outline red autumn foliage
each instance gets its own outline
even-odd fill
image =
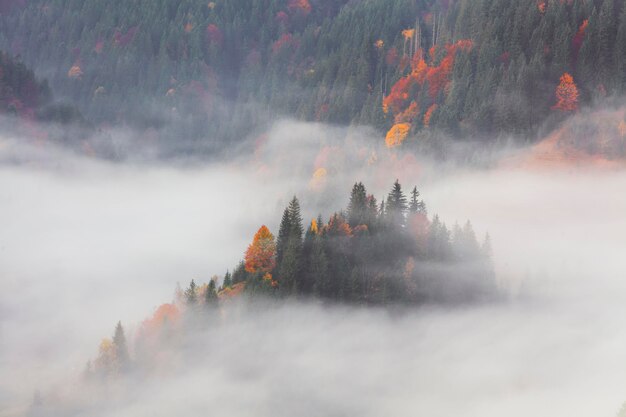
[[[400,120],[406,121],[408,114],[404,114],[412,105],[410,100],[417,98],[410,95],[416,88],[421,89],[426,81],[428,84],[428,94],[431,100],[435,101],[441,92],[447,93],[450,82],[456,56],[459,51],[467,52],[473,48],[473,42],[470,40],[460,40],[456,42],[457,43],[445,45],[445,55],[438,65],[432,64],[436,51],[434,47],[430,49],[430,53],[431,65],[428,65],[424,59],[414,59],[411,64],[412,70],[411,74],[401,78],[391,88],[389,95],[384,98],[383,103],[383,108],[386,112],[390,111]]]
[[[561,77],[555,93],[557,102],[552,108],[564,112],[572,112],[578,110],[578,100],[579,92],[572,76],[568,73],[564,73]]]
[[[575,58],[576,57],[577,57],[580,49],[584,40],[585,34],[589,23],[588,19],[585,19],[580,26],[577,32],[572,41],[572,45]]]
[[[329,237],[348,237],[352,236],[352,230],[349,225],[346,221],[344,217],[338,214],[334,214],[330,219],[328,224],[325,226],[325,230]]]
[[[288,24],[289,18],[287,14],[283,11],[279,11],[276,15],[275,17],[275,21],[280,24],[285,26]]]
[[[277,54],[279,52],[284,48],[291,47],[297,48],[299,45],[298,41],[295,39],[291,33],[284,33],[278,40],[274,42],[272,46],[272,50],[273,54]]]
[[[242,294],[245,288],[245,282],[241,282],[220,291],[218,294],[220,301],[224,301],[226,300],[233,299]]]
[[[505,52],[501,54],[499,58],[499,62],[504,64],[507,67],[510,61],[510,52],[506,51]]]
[[[416,78],[411,75],[399,79],[392,87],[389,95],[383,99],[383,104],[384,108],[392,111],[393,114],[398,114],[402,112],[406,102],[409,98],[409,92],[414,84],[417,82]]]
[[[430,126],[430,122],[433,114],[436,110],[438,106],[437,104],[432,104],[425,113],[423,123],[425,127],[429,127]]]
[[[161,331],[163,326],[165,323],[172,324],[177,324],[180,317],[180,312],[178,308],[175,304],[163,304],[157,308],[152,317],[143,321],[139,331],[141,336],[152,336],[157,334]]]
[[[207,41],[211,44],[218,45],[218,46],[222,45],[223,41],[223,35],[220,29],[214,24],[209,24],[206,29],[206,33]]]
[[[138,26],[133,26],[126,31],[123,35],[122,32],[118,30],[116,30],[113,37],[114,43],[117,46],[123,47],[128,45],[134,40],[135,36],[138,31]]]
[[[419,107],[415,101],[412,101],[408,108],[401,113],[395,116],[395,123],[412,123],[418,115],[420,110]]]
[[[389,66],[394,66],[398,64],[399,56],[396,48],[394,47],[387,52],[385,59],[386,64]]]
[[[538,1],[537,6],[540,13],[544,14],[546,10],[546,1],[542,0],[543,1]]]
[[[276,246],[274,237],[267,227],[263,225],[254,236],[252,244],[248,248],[245,254],[245,267],[246,271],[252,273],[261,272],[268,273],[274,269],[276,262],[275,258]]]
[[[104,40],[101,39],[103,38],[98,38],[94,47],[94,51],[98,54],[100,54],[102,51],[104,47]]]
[[[312,9],[310,4],[308,0],[290,0],[288,4],[288,10],[293,13],[300,13],[304,15],[308,15],[310,13]]]

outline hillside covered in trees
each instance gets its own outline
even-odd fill
[[[74,122],[84,123],[84,119],[75,107],[64,103],[55,102],[50,88],[46,80],[39,80],[31,69],[18,59],[14,58],[0,51],[0,115],[12,116],[24,122],[38,121],[58,123],[64,124]],[[31,124],[29,133],[45,133],[36,131]]]
[[[39,82],[35,77],[33,71],[28,69],[23,63],[14,60],[5,53],[0,53],[0,113],[5,114],[31,118],[35,117],[37,110],[42,106],[48,103],[51,98],[50,90],[46,82]]]
[[[77,103],[91,121],[98,123],[122,123],[155,130],[166,139],[176,133],[177,140],[204,138],[202,145],[212,150],[262,130],[265,123],[281,116],[341,124],[359,123],[377,127],[389,146],[397,146],[408,138],[440,132],[457,137],[478,137],[490,140],[506,133],[528,138],[543,124],[607,97],[622,95],[626,87],[626,1],[620,0],[370,0],[355,2],[340,0],[151,1],[143,0],[132,2],[91,0],[83,1],[33,0],[26,2],[9,2],[0,13],[0,48],[20,57],[40,75],[49,79],[54,92]]]
[[[397,180],[386,198],[379,204],[373,196],[368,194],[362,183],[354,184],[346,210],[332,214],[326,222],[321,216],[304,226],[298,199],[294,197],[285,210],[276,236],[265,226],[261,226],[253,238],[240,264],[222,277],[214,277],[206,283],[197,283],[193,279],[185,289],[178,287],[173,302],[160,305],[154,314],[140,325],[134,338],[136,359],[133,365],[122,326],[118,322],[114,337],[101,342],[99,355],[87,368],[88,378],[105,378],[129,371],[132,366],[148,371],[155,365],[156,355],[164,348],[171,348],[184,339],[185,333],[198,331],[216,324],[233,312],[227,309],[236,298],[246,302],[259,301],[319,300],[329,303],[347,303],[353,305],[463,305],[497,300],[499,296],[491,259],[491,244],[488,234],[480,245],[469,221],[462,227],[456,224],[451,230],[436,215],[429,219],[425,205],[415,187],[407,198]]]

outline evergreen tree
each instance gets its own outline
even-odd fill
[[[215,307],[218,301],[218,297],[216,287],[216,283],[215,279],[211,279],[208,284],[206,289],[205,296],[205,305],[208,307]]]
[[[224,277],[222,288],[228,288],[232,286],[232,277],[229,271],[227,271]]]
[[[390,223],[395,227],[403,228],[405,225],[407,206],[407,199],[403,192],[400,184],[398,180],[396,180],[387,198],[386,213]]]
[[[289,206],[284,210],[280,225],[277,240],[276,257],[277,269],[279,270],[282,263],[283,257],[288,243],[292,228],[291,223],[290,217]]]
[[[288,207],[289,214],[290,228],[289,240],[291,241],[293,238],[296,242],[300,243],[302,239],[303,232],[303,228],[301,212],[300,205],[298,199],[294,196],[290,203]]]
[[[355,227],[361,224],[366,224],[367,220],[367,197],[366,190],[363,184],[360,182],[354,184],[351,194],[347,211],[348,221],[351,227]]]
[[[244,261],[240,261],[240,262],[234,270],[233,274],[232,275],[232,285],[234,285],[239,283],[244,282],[247,280],[249,274],[246,272],[245,267],[245,263]]]
[[[424,201],[419,199],[420,193],[415,186],[411,193],[411,200],[409,204],[409,213],[413,214],[417,213],[426,214],[426,207]]]
[[[196,292],[197,286],[194,280],[192,279],[189,286],[185,291],[184,295],[185,297],[185,301],[187,305],[192,306],[196,304],[197,302],[197,294]]]
[[[115,351],[115,355],[120,371],[124,372],[128,370],[130,366],[130,359],[126,340],[123,327],[122,326],[121,321],[118,321],[113,338],[113,343]]]
[[[289,222],[289,232],[282,259],[278,270],[279,288],[284,295],[288,295],[298,291],[298,282],[302,277],[301,273],[302,263],[302,235],[303,231],[301,211],[298,199],[294,196],[287,209]]]

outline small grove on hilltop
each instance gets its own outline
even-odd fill
[[[298,201],[295,197],[284,211],[276,239],[264,225],[259,230],[246,254],[243,262],[225,284],[245,282],[247,293],[261,292],[282,297],[313,297],[344,302],[371,304],[441,302],[466,302],[488,299],[495,294],[495,284],[490,259],[490,243],[488,237],[480,245],[469,221],[462,227],[457,224],[450,230],[438,217],[428,218],[425,205],[415,187],[407,198],[400,184],[396,182],[386,198],[378,203],[373,195],[369,195],[362,183],[354,184],[346,210],[331,215],[327,221],[320,216],[304,226]]]
[[[450,229],[436,216],[428,218],[426,206],[415,187],[407,196],[397,180],[389,193],[379,204],[361,182],[354,185],[346,210],[332,214],[325,222],[321,216],[304,225],[299,202],[295,196],[285,209],[276,236],[264,225],[258,229],[245,253],[244,258],[232,272],[227,272],[222,279],[214,276],[208,283],[198,284],[193,279],[187,288],[177,288],[174,302],[162,305],[137,328],[134,341],[134,361],[130,357],[122,326],[118,322],[113,339],[102,340],[98,357],[87,365],[86,377],[97,380],[128,372],[131,368],[148,372],[164,364],[190,333],[203,330],[227,320],[231,312],[227,307],[235,297],[245,300],[320,300],[361,305],[418,305],[433,303],[454,305],[487,302],[497,298],[498,294],[491,258],[491,245],[488,234],[480,245],[469,221],[464,226],[456,225]]]

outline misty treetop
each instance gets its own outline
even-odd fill
[[[254,300],[271,302],[319,300],[329,303],[343,303],[361,305],[401,305],[412,306],[428,304],[462,305],[494,301],[499,297],[491,257],[491,241],[487,234],[480,245],[470,222],[449,228],[436,215],[429,219],[426,206],[415,186],[407,196],[399,182],[395,181],[389,192],[379,203],[361,182],[353,184],[347,209],[330,215],[326,222],[321,215],[305,224],[298,199],[293,197],[283,212],[278,232],[276,236],[264,225],[255,233],[242,261],[221,279],[215,275],[206,284],[199,284],[193,278],[185,289],[177,286],[173,302],[160,305],[151,316],[140,324],[132,340],[132,359],[122,324],[118,322],[112,339],[105,339],[101,342],[97,358],[87,364],[85,375],[89,380],[100,381],[132,372],[154,372],[156,367],[168,365],[163,358],[184,347],[188,336],[205,331],[210,333],[212,326],[228,323],[230,315],[238,313],[230,306],[251,305]]]
[[[176,140],[210,138],[201,143],[209,148],[218,146],[216,140],[233,141],[264,129],[265,123],[281,116],[343,124],[358,123],[376,126],[392,147],[413,138],[440,132],[453,136],[492,139],[504,134],[531,135],[546,121],[556,121],[582,106],[625,92],[626,83],[626,0],[369,0],[354,2],[343,0],[279,0],[207,1],[193,0],[85,1],[33,0],[13,4],[0,14],[0,46],[46,76],[57,94],[72,99],[94,123],[120,122],[176,136]]]
[[[239,272],[237,282],[245,282],[247,294],[263,294],[282,297],[311,297],[345,302],[370,304],[444,302],[460,303],[491,299],[497,292],[490,256],[490,242],[488,236],[479,244],[470,222],[450,229],[435,215],[432,219],[428,219],[426,207],[416,187],[407,196],[397,180],[379,205],[374,196],[368,194],[363,183],[356,183],[351,192],[347,209],[330,215],[326,223],[321,216],[304,225],[299,202],[295,196],[283,213],[276,240],[265,225],[259,229],[245,255],[244,270]],[[229,283],[235,282],[229,276]]]

